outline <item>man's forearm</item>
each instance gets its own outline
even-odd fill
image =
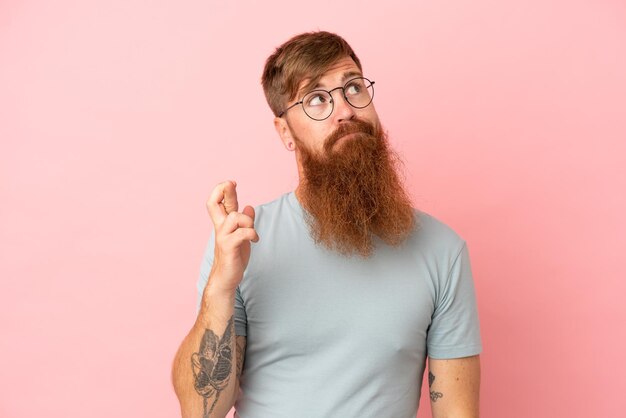
[[[216,292],[208,285],[204,292],[201,309],[195,324],[180,346],[175,358],[172,373],[174,388],[180,403],[183,418],[224,418],[233,405],[238,385],[236,371],[238,367],[237,362],[233,313],[234,309],[234,292]]]

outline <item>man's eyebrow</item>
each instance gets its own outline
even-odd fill
[[[349,71],[343,74],[342,79],[342,83],[346,82],[348,79],[356,77],[362,77],[362,73],[361,71],[353,70],[351,71]]]

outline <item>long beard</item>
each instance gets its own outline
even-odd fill
[[[299,190],[299,197],[307,215],[306,220],[315,241],[329,249],[348,256],[355,254],[365,257],[372,255],[374,248],[373,237],[376,236],[391,246],[398,246],[404,242],[417,225],[410,199],[398,175],[398,169],[401,164],[399,157],[389,148],[386,135],[380,127],[361,120],[354,120],[343,124],[325,140],[323,154],[314,153],[295,137],[300,153],[303,175]],[[341,138],[348,134],[355,134],[337,143]]]

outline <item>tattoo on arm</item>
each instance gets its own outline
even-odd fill
[[[218,400],[221,391],[228,385],[232,368],[232,355],[231,344],[233,336],[233,317],[231,316],[221,340],[211,329],[206,329],[201,341],[199,351],[192,354],[191,358],[192,368],[194,376],[194,388],[203,398],[203,405],[204,409],[203,418],[208,418]],[[214,395],[214,399],[209,409],[207,400]]]
[[[432,385],[435,380],[435,376],[429,370],[429,375],[428,377],[429,381],[430,397],[432,402],[436,402],[439,398],[443,397],[443,394],[440,392],[436,392],[432,390]]]
[[[238,378],[241,376],[243,367],[244,358],[245,344],[246,340],[242,339],[244,338],[237,337],[236,339],[237,353],[237,374]]]

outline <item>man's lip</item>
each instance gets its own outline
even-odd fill
[[[338,142],[342,140],[349,139],[356,135],[358,133],[352,132],[354,133],[349,133],[344,135],[340,137],[337,141]]]

